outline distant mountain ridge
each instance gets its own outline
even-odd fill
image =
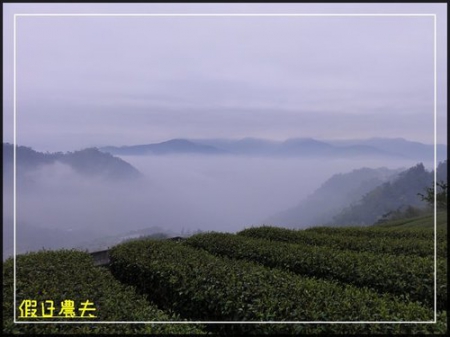
[[[157,155],[180,154],[219,155],[229,154],[236,155],[286,157],[318,157],[322,156],[342,158],[367,157],[380,157],[410,159],[418,161],[431,161],[434,157],[434,145],[424,144],[399,138],[375,138],[359,140],[336,140],[322,141],[311,138],[293,138],[282,141],[274,141],[248,137],[241,139],[174,139],[163,142],[143,145],[121,146],[109,146],[99,147],[101,151],[116,155]],[[437,144],[438,161],[446,160],[447,145]]]
[[[105,153],[95,148],[89,148],[78,151],[62,153],[63,152],[49,153],[44,153],[36,151],[29,147],[21,146],[17,146],[16,151],[16,155],[17,173],[19,177],[29,171],[37,169],[46,165],[50,165],[56,163],[60,163],[68,165],[76,172],[85,176],[96,176],[114,180],[131,179],[140,177],[141,173],[130,164],[120,158],[112,156],[111,154]],[[13,167],[13,154],[14,148],[13,144],[7,143],[3,143],[3,162],[4,174],[12,175]]]
[[[329,143],[335,146],[352,146],[356,145],[373,147],[383,151],[387,151],[395,155],[401,155],[408,158],[420,161],[431,160],[434,158],[434,144],[424,144],[419,142],[406,140],[402,138],[384,138],[374,137],[376,138],[353,140],[347,140],[329,141]],[[438,162],[444,161],[447,157],[447,146],[442,144],[436,144]]]
[[[187,154],[204,154],[208,155],[213,154],[223,154],[225,151],[209,145],[197,144],[191,141],[183,139],[173,139],[161,143],[141,145],[127,146],[116,147],[112,146],[101,147],[100,150],[109,153],[116,155],[145,155],[150,154],[159,155],[180,153]]]

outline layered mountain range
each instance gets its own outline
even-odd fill
[[[89,240],[94,241],[93,246],[104,245],[119,238],[132,238],[143,233],[133,231],[139,213],[148,227],[161,226],[167,232],[166,223],[175,222],[165,215],[179,212],[184,218],[176,221],[174,227],[183,227],[198,211],[202,218],[218,205],[205,203],[201,198],[195,203],[199,208],[180,210],[179,203],[172,203],[175,196],[189,185],[191,189],[196,189],[197,184],[188,184],[170,191],[179,191],[168,195],[166,204],[162,208],[155,201],[160,199],[166,185],[145,185],[143,180],[135,179],[144,176],[135,167],[116,155],[156,155],[183,154],[187,157],[170,158],[163,170],[177,164],[183,169],[179,172],[189,171],[189,167],[184,165],[191,155],[217,156],[232,155],[237,158],[226,157],[216,163],[223,166],[228,160],[243,161],[247,156],[270,157],[276,160],[262,160],[257,162],[265,165],[270,162],[279,165],[284,162],[276,158],[292,157],[297,158],[318,156],[319,160],[309,162],[312,177],[317,166],[329,165],[331,176],[314,192],[301,201],[291,197],[293,207],[270,216],[264,223],[285,227],[303,228],[320,225],[369,225],[379,220],[384,214],[411,206],[424,208],[427,204],[417,195],[431,186],[434,178],[434,172],[426,170],[421,161],[433,159],[434,146],[398,139],[374,139],[362,141],[333,141],[325,142],[312,139],[292,139],[282,142],[251,138],[238,140],[211,139],[195,140],[177,139],[161,143],[133,146],[92,148],[71,152],[43,153],[24,146],[16,146],[17,191],[20,197],[17,233],[20,243],[18,248],[25,251],[46,247],[73,247],[84,242],[89,245]],[[407,169],[361,168],[345,173],[331,174],[339,172],[327,158],[353,158],[357,156],[383,156],[388,164],[390,159],[415,159],[418,164]],[[12,210],[12,193],[14,148],[12,144],[3,143],[3,154],[4,210]],[[224,186],[211,178],[211,160],[199,161],[208,164],[207,169],[200,165],[194,167],[194,175],[188,174],[182,182],[190,182],[192,178],[213,186]],[[12,216],[3,216],[4,247],[12,248]],[[443,160],[437,168],[437,181],[447,181],[447,161]],[[145,159],[152,163],[150,175],[157,176],[158,166],[154,165],[158,158],[154,156]],[[310,176],[307,170],[300,174],[296,171],[291,178],[302,182]],[[234,181],[225,179],[234,173],[221,167],[222,175],[217,176],[218,181]],[[446,145],[437,145],[438,155],[445,157]],[[277,169],[275,176],[270,176],[275,184],[279,184],[280,173]],[[231,190],[245,187],[246,182],[226,187]],[[247,200],[258,203],[258,191]],[[35,217],[43,214],[53,215],[40,221]],[[227,205],[230,199],[219,199],[221,204]],[[58,212],[62,214],[59,218],[53,216]],[[224,193],[218,188],[214,193]],[[240,214],[235,208],[232,214]],[[144,188],[137,192],[138,185]],[[169,178],[165,183],[173,184]],[[199,184],[199,191],[205,186]]]
[[[389,158],[410,159],[420,161],[428,161],[434,159],[434,145],[410,141],[400,138],[376,138],[357,140],[337,140],[323,141],[310,138],[294,138],[283,141],[273,141],[265,139],[251,138],[236,139],[172,139],[167,141],[156,143],[125,146],[110,146],[98,147],[101,151],[116,155],[157,155],[180,154],[215,155],[231,154],[236,155],[259,156],[290,157],[319,157],[324,156],[342,158],[366,157],[375,158],[384,157]],[[439,161],[446,159],[447,145],[437,144],[437,156]]]

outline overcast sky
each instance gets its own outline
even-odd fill
[[[17,143],[43,151],[72,150],[90,146],[143,144],[163,141],[173,138],[231,138],[254,137],[282,140],[293,137],[312,137],[318,139],[337,139],[383,137],[399,137],[433,144],[434,82],[434,18],[430,16],[384,16],[242,17],[230,16],[180,17],[18,16],[16,20]],[[437,93],[438,143],[446,143],[447,92],[447,21],[445,4],[372,4],[368,5],[242,4],[169,4],[165,5],[137,4],[4,4],[4,117],[4,141],[13,142],[13,15],[20,13],[247,13],[335,13],[408,13],[437,15]]]

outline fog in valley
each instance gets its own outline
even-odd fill
[[[348,172],[356,168],[369,167],[408,168],[416,163],[408,160],[347,160],[319,158],[312,159],[232,156],[168,155],[164,156],[125,156],[121,157],[140,171],[144,177],[131,180],[108,180],[103,177],[87,177],[76,172],[70,166],[56,162],[31,171],[23,178],[17,181],[17,252],[47,248],[74,248],[93,250],[104,249],[130,236],[133,231],[148,229],[147,233],[163,232],[169,236],[188,235],[198,231],[219,231],[234,232],[247,227],[261,225],[270,215],[296,205],[315,190],[334,174]],[[12,255],[12,233],[13,219],[12,184],[6,183],[4,191],[4,254]]]
[[[447,91],[446,12],[435,4],[424,6],[346,4],[343,8],[311,4],[233,4],[182,6],[178,4],[96,4],[69,6],[62,4],[11,4],[5,6],[3,119],[4,153],[3,192],[4,257],[13,255],[13,144],[22,149],[17,182],[17,254],[42,249],[76,248],[92,251],[105,249],[127,239],[161,233],[168,237],[190,235],[200,231],[234,232],[263,224],[285,225],[284,218],[297,228],[323,224],[313,212],[331,216],[387,180],[392,170],[360,171],[334,180],[320,189],[334,174],[365,168],[409,169],[422,161],[428,173],[421,166],[399,184],[414,204],[418,195],[430,182],[435,151],[440,162],[447,154]],[[400,208],[406,199],[387,189],[378,194],[388,207]],[[368,203],[354,214],[370,213]],[[351,218],[357,224],[369,225],[372,218],[363,223]],[[439,13],[438,21],[431,13]],[[350,218],[346,212],[340,219]]]

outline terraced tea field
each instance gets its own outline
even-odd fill
[[[88,324],[63,324],[59,323],[29,324],[14,324],[12,320],[13,310],[13,264],[11,258],[3,265],[4,300],[3,304],[4,324],[3,331],[7,333],[112,333],[125,334],[142,333],[161,334],[224,333],[265,334],[340,333],[350,334],[371,333],[418,333],[441,334],[447,331],[446,315],[447,299],[447,214],[440,213],[438,219],[437,244],[437,299],[434,290],[434,237],[432,216],[393,222],[364,228],[331,228],[319,227],[306,230],[292,230],[265,226],[246,229],[235,234],[225,233],[201,233],[181,241],[145,239],[117,245],[109,251],[110,263],[108,268],[95,266],[89,253],[73,251],[45,251],[17,256],[17,316],[23,300],[31,299],[44,304],[51,300],[58,305],[68,298],[79,304],[89,299],[95,308],[95,318],[78,317],[64,318],[88,321]],[[215,322],[217,323],[161,324],[93,324],[96,320],[129,322],[170,321]],[[59,321],[63,318],[27,317],[26,321],[43,320]],[[418,324],[412,322],[433,321],[435,305],[437,309],[437,323]],[[254,322],[228,324],[220,322]],[[320,322],[342,322],[331,324],[324,324]],[[37,313],[41,312],[41,306],[37,305]],[[280,324],[266,322],[288,322]]]

